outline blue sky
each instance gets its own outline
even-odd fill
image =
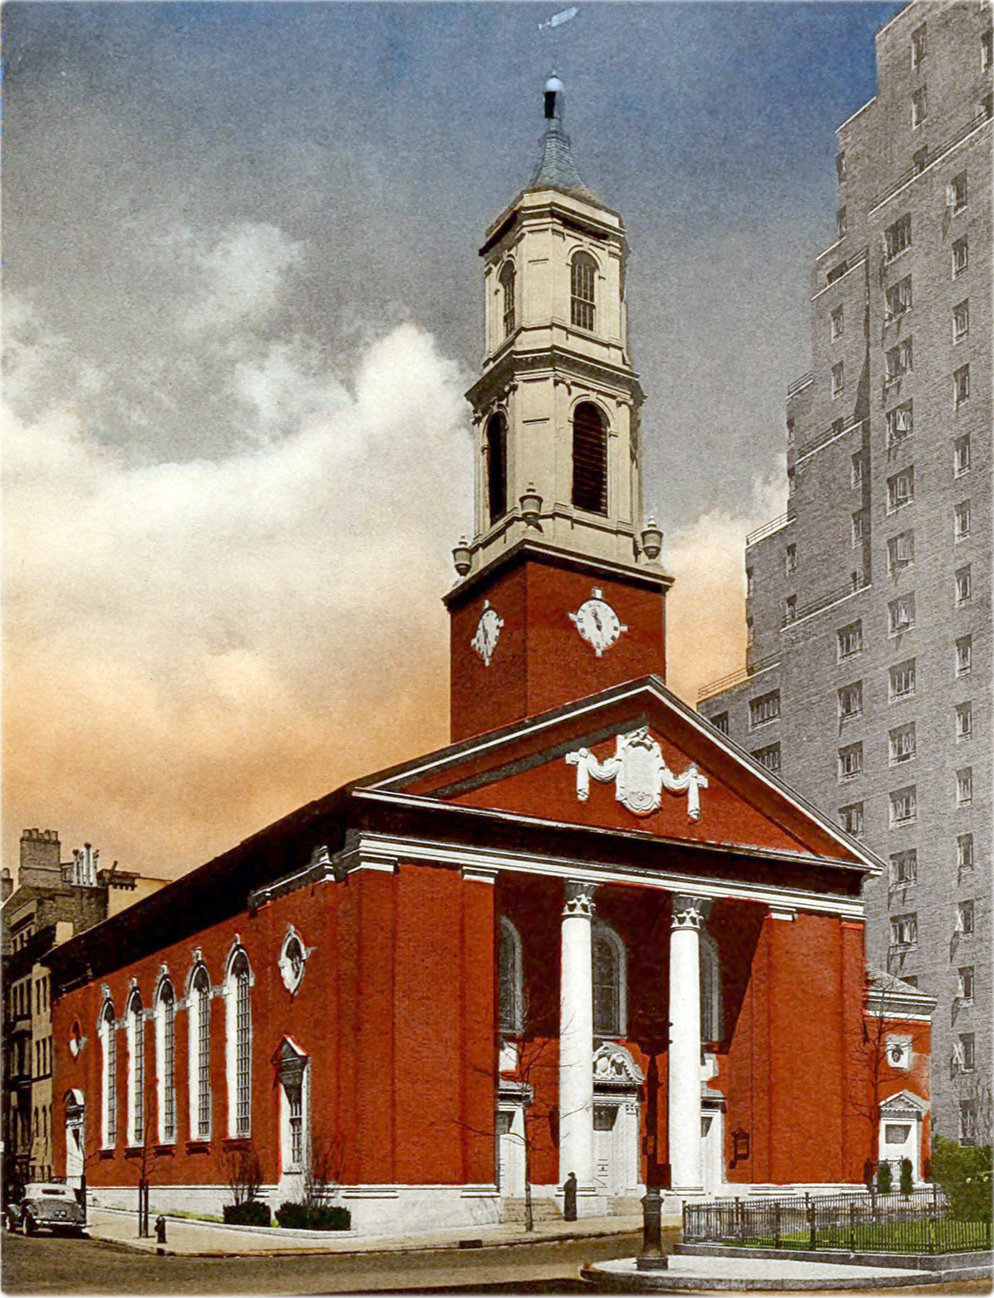
[[[583,178],[625,216],[633,249],[628,285],[633,358],[644,382],[645,500],[666,531],[675,587],[674,685],[691,694],[705,676],[733,668],[741,651],[740,546],[747,529],[780,506],[784,386],[808,366],[807,282],[813,257],[833,238],[835,128],[875,93],[873,33],[901,6],[894,3],[586,3],[550,44],[536,29],[555,4],[18,4],[5,5],[4,200],[7,495],[7,852],[21,825],[46,823],[142,866],[174,872],[337,781],[444,740],[446,627],[438,596],[452,578],[447,551],[470,520],[468,410],[460,400],[481,359],[482,300],[478,249],[485,227],[531,176],[542,128],[541,89],[552,56],[567,87],[567,126]],[[723,606],[725,622],[704,627],[691,608],[691,594]]]

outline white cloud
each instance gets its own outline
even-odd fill
[[[228,230],[211,244],[187,234],[173,240],[174,244],[186,241],[196,277],[197,289],[195,299],[186,309],[184,323],[192,333],[221,332],[265,319],[276,307],[288,272],[302,262],[304,246],[270,224],[242,223]]]

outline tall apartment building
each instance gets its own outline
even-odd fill
[[[838,239],[815,260],[811,293],[811,370],[787,388],[788,513],[748,537],[746,557],[748,644],[746,671],[703,689],[698,708],[721,730],[862,839],[889,864],[889,873],[867,885],[868,960],[938,999],[933,1022],[933,1124],[945,1137],[990,1141],[991,1015],[991,790],[992,784],[991,453],[991,9],[987,4],[914,0],[877,33],[878,94],[838,128]]]

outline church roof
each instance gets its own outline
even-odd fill
[[[562,83],[554,77],[547,82],[545,94],[547,126],[542,145],[542,155],[538,166],[525,192],[539,190],[554,190],[599,203],[600,199],[582,180],[572,155],[570,140],[562,125]]]

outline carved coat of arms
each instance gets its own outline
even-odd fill
[[[679,776],[668,770],[658,743],[649,733],[648,726],[616,737],[615,755],[600,762],[586,747],[566,754],[566,762],[577,767],[577,796],[579,801],[588,801],[590,777],[605,784],[614,781],[617,800],[636,816],[647,816],[659,809],[663,789],[675,794],[687,793],[689,819],[696,822],[700,816],[700,789],[708,787],[708,780],[693,763]]]

